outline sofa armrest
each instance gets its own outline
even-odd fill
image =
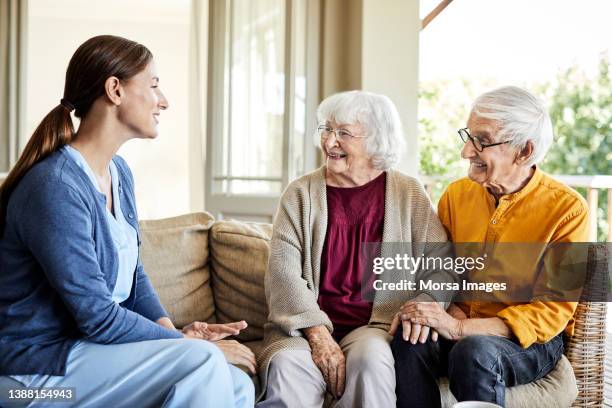
[[[587,284],[584,289],[583,301],[579,302],[575,315],[575,325],[574,336],[566,341],[566,353],[575,373],[578,390],[578,396],[572,407],[599,407],[603,405],[604,397],[604,371],[606,336],[606,325],[607,303],[603,301],[589,301],[594,299],[599,300],[606,300],[608,285],[609,254],[606,244],[594,244],[589,247],[588,260]]]

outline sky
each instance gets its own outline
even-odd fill
[[[593,72],[601,53],[606,51],[612,57],[612,1],[608,0],[455,0],[420,33],[420,81],[465,78],[483,78],[490,77],[511,82],[543,82],[554,78],[559,70],[577,64],[588,72]],[[441,0],[421,0],[420,7],[421,17],[426,16]]]

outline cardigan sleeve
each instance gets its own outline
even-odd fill
[[[134,286],[135,286],[133,294],[134,298],[134,302],[132,308],[133,311],[141,315],[154,322],[163,317],[169,317],[158,296],[139,259],[134,279]]]
[[[299,236],[308,225],[301,225],[296,209],[303,209],[303,203],[296,189],[290,186],[282,196],[274,221],[268,268],[265,278],[265,290],[269,313],[268,320],[289,336],[301,336],[300,330],[305,328],[323,325],[332,331],[333,327],[329,318],[319,307],[315,293],[311,283],[305,278],[303,270],[304,254],[303,248],[304,242]]]
[[[440,258],[442,259],[453,256],[452,245],[448,240],[446,231],[440,219],[436,213],[428,195],[420,182],[415,180],[415,187],[412,200],[413,204],[411,218],[412,231],[413,253],[417,256],[423,255],[426,258]],[[421,270],[416,279],[423,281],[430,281],[438,283],[444,283],[453,284],[459,282],[459,276],[453,271],[443,269]],[[417,292],[428,294],[445,309],[449,306],[455,292],[450,290],[424,290]]]
[[[88,204],[72,187],[61,181],[48,181],[39,187],[37,192],[32,194],[21,214],[22,222],[18,224],[18,232],[22,240],[35,257],[53,288],[57,291],[85,338],[92,342],[105,344],[124,343],[158,339],[183,337],[179,332],[169,330],[125,308],[114,302],[97,259],[93,237],[93,220]]]

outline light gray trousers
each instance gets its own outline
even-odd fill
[[[346,382],[344,394],[340,399],[332,402],[332,406],[337,408],[380,407],[396,407],[394,361],[389,344],[392,338],[385,330],[364,326],[354,330],[342,339],[339,344],[346,358]],[[313,361],[310,350],[304,349],[292,349],[280,352],[272,358],[268,373],[266,399],[257,404],[257,408],[299,407],[308,408],[321,408],[325,402],[334,399],[327,392],[327,386],[320,371]]]

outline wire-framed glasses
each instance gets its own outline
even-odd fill
[[[470,140],[477,151],[482,152],[486,148],[504,144],[508,143],[511,141],[506,141],[487,144],[483,142],[477,137],[471,135],[468,128],[463,128],[458,130],[458,133],[461,139],[465,144]]]
[[[354,138],[364,138],[364,135],[354,135],[349,131],[345,129],[340,128],[338,129],[334,129],[330,126],[322,124],[324,125],[319,125],[317,129],[320,137],[326,139],[330,137],[333,132],[337,139],[341,141],[345,141]]]

